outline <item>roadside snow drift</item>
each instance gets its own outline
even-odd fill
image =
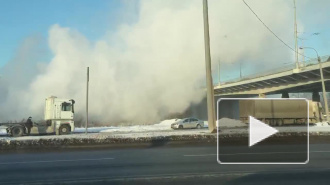
[[[221,118],[218,122],[217,126],[221,128],[226,127],[244,127],[248,126],[248,125],[244,123],[239,120],[232,119],[228,118]]]
[[[88,132],[134,132],[153,131],[162,131],[171,130],[171,124],[175,122],[176,119],[169,119],[171,120],[166,120],[162,121],[159,123],[151,125],[143,125],[125,126],[120,126],[114,127],[116,126],[104,127],[98,127],[88,128]],[[75,131],[76,133],[80,133],[85,132],[85,128],[76,128]]]

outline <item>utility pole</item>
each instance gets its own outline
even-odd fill
[[[205,54],[206,76],[207,94],[207,100],[208,120],[208,125],[209,129],[211,132],[215,132],[216,127],[215,122],[215,112],[214,107],[215,109],[214,102],[214,91],[212,79],[211,70],[211,65],[210,46],[209,28],[208,17],[208,2],[207,0],[203,0],[203,10],[204,30],[204,34]]]
[[[296,69],[299,69],[298,56],[298,49],[297,34],[297,29],[296,14],[296,0],[293,0],[294,4],[294,30],[295,46],[295,57]]]
[[[303,61],[304,67],[306,67],[305,60],[305,53],[303,49]],[[301,44],[303,48],[304,46],[304,39],[301,39]]]
[[[88,102],[89,88],[89,67],[87,67],[87,81],[86,96],[86,119],[85,132],[87,135],[88,129],[87,131],[88,125],[88,117],[89,119],[88,114]]]
[[[305,58],[305,52],[303,49],[302,52],[303,50],[302,55],[303,53],[302,58],[302,62],[304,67],[306,67]],[[299,50],[300,48],[304,48],[304,40],[306,40],[306,39],[298,37],[298,38],[301,42],[301,47],[300,45]]]
[[[329,120],[329,116],[328,101],[326,93],[325,85],[324,81],[323,70],[321,62],[321,60],[318,54],[317,54],[320,71],[321,79],[322,87],[322,91],[324,103],[325,108],[326,112],[326,119],[328,123]],[[314,50],[316,51],[315,48]]]
[[[324,81],[323,70],[321,59],[316,49],[311,47],[301,47],[301,49],[310,49],[314,50],[317,56],[317,58],[319,66],[321,80],[322,88],[322,92],[324,103],[326,114],[326,119],[328,123],[329,121],[329,114],[328,101],[326,91],[325,85]]]
[[[219,58],[218,65],[218,84],[220,87],[220,60]]]

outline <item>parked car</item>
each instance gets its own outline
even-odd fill
[[[177,121],[172,124],[171,123],[171,128],[174,129],[178,129],[191,128],[195,128],[200,129],[204,127],[204,121],[196,119],[197,118],[183,118],[185,119],[175,120]]]

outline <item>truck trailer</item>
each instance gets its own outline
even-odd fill
[[[314,123],[322,121],[322,106],[320,102],[314,102],[308,99],[308,104],[302,100],[296,100],[291,100],[240,100],[239,103],[239,116],[240,120],[244,123],[249,123],[249,116],[252,116],[257,119],[267,124],[274,126],[276,125],[279,126],[286,124],[306,124],[309,118],[309,123]]]
[[[44,120],[39,123],[33,122],[33,125],[31,129],[31,134],[36,135],[47,134],[51,134],[62,135],[69,134],[74,131],[74,107],[75,101],[72,99],[61,99],[54,96],[46,98],[45,102],[44,115]],[[9,136],[17,137],[22,136],[27,134],[27,129],[24,123],[0,123],[1,126],[6,128],[6,130]]]

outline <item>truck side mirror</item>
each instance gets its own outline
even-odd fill
[[[72,113],[74,113],[74,106],[75,102],[72,98],[70,101],[72,102]]]

